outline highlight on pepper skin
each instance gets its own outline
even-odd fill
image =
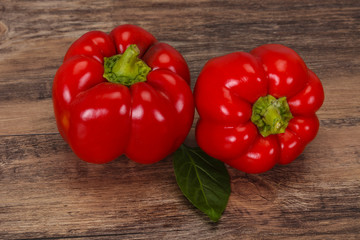
[[[265,44],[254,49],[249,53],[237,52],[214,58],[209,60],[202,69],[195,85],[194,94],[196,108],[199,114],[199,118],[195,132],[198,145],[209,155],[220,160],[237,169],[249,173],[260,173],[270,170],[276,164],[288,164],[297,158],[303,151],[307,144],[315,138],[319,128],[319,121],[315,112],[320,108],[324,100],[324,91],[320,80],[306,65],[302,58],[293,50],[285,46],[277,44]]]

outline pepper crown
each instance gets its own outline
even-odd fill
[[[264,138],[272,134],[284,133],[287,127],[289,122],[293,117],[290,111],[290,109],[285,96],[277,99],[271,95],[264,96],[266,97],[261,97],[255,102],[253,106],[252,111],[251,121],[257,126],[260,133]]]
[[[103,77],[107,79],[109,82],[122,84],[123,85],[130,86],[138,82],[142,82],[146,81],[147,74],[152,70],[145,62],[138,58],[140,51],[136,45],[132,44],[126,49],[124,53],[112,56],[108,58],[106,56],[104,59],[104,72]]]

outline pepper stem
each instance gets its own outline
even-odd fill
[[[264,138],[272,134],[284,133],[287,127],[289,122],[293,117],[290,111],[290,109],[285,96],[278,99],[268,94],[267,96],[259,98],[254,104],[252,110],[252,114],[251,121],[257,126],[260,133]]]
[[[115,55],[109,58],[105,57],[104,60],[104,72],[103,77],[107,79],[109,82],[122,84],[123,85],[130,86],[138,82],[142,82],[146,81],[147,74],[152,70],[145,62],[138,58],[140,52],[138,48],[134,43],[127,48],[123,54]]]

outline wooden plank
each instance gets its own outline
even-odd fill
[[[0,102],[0,135],[12,135],[33,134],[56,133],[57,131],[53,110],[52,101],[51,99],[47,99],[43,100],[24,102]]]
[[[1,165],[0,182],[0,220],[1,224],[0,237],[4,239],[79,236],[100,236],[105,233],[115,237],[124,236],[145,239],[148,233],[154,238],[166,236],[170,238],[184,236],[192,232],[200,235],[204,238],[217,236],[234,237],[240,232],[245,236],[272,237],[295,237],[315,234],[319,237],[325,237],[332,233],[353,236],[360,234],[358,222],[351,220],[360,218],[359,194],[360,186],[360,168],[353,168],[358,163],[359,157],[358,146],[354,146],[352,140],[345,137],[350,134],[359,135],[360,131],[358,127],[348,126],[339,131],[324,126],[315,140],[295,162],[287,166],[278,166],[269,172],[261,175],[249,175],[230,169],[232,181],[232,192],[227,209],[218,226],[210,223],[205,216],[192,207],[181,194],[176,184],[170,158],[149,166],[137,164],[123,157],[104,165],[92,165],[79,160],[71,151],[58,134],[42,135],[12,136],[0,138]],[[333,139],[343,139],[343,141],[333,141]],[[344,159],[344,152],[348,153]]]
[[[18,100],[9,100],[0,102],[0,135],[44,134],[45,133],[56,133],[57,131],[53,110],[51,97],[30,101]],[[339,128],[345,125],[356,126],[360,126],[360,105],[354,100],[353,96],[356,96],[360,89],[360,83],[357,76],[343,76],[337,77],[322,77],[326,96],[325,102],[322,107],[318,112],[319,120],[326,125],[332,125],[332,127]],[[32,91],[34,95],[39,95],[43,90],[40,89]],[[194,127],[198,118],[197,113],[194,120]],[[339,85],[339,81],[346,84]]]

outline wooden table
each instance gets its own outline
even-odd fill
[[[318,1],[212,1],[208,0],[144,1],[49,1],[1,0],[0,5],[0,239],[241,239],[360,239],[360,23],[360,4],[359,0],[339,1],[334,0]],[[171,44],[183,54],[190,67],[193,87],[200,70],[208,59],[235,51],[247,51],[264,43],[280,43],[291,47],[301,55],[307,64],[322,80],[326,96],[324,104],[318,113],[321,125],[318,135],[295,162],[286,166],[278,166],[265,174],[251,175],[229,169],[232,181],[232,193],[226,210],[219,223],[213,223],[189,203],[178,189],[173,172],[171,156],[158,163],[147,166],[137,164],[123,157],[104,165],[92,165],[77,159],[57,131],[53,114],[51,92],[53,78],[69,45],[82,34],[91,30],[110,31],[113,27],[126,23],[136,24],[151,32],[160,40]],[[187,141],[194,144],[194,134],[192,130]]]

